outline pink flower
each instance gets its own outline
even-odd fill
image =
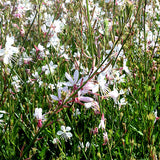
[[[155,117],[155,119],[154,123],[156,123],[156,121],[160,119],[160,117],[157,116],[157,109],[154,113]]]
[[[100,109],[99,105],[97,101],[90,101],[92,102],[84,103],[85,108],[87,109],[92,108],[96,114],[99,114]]]
[[[42,126],[42,120],[40,118],[38,121],[38,127],[41,128]]]
[[[108,140],[108,136],[107,132],[104,132],[103,134],[103,138],[104,142],[103,145],[106,145],[109,139]]]
[[[75,98],[75,102],[77,103],[81,101],[86,102],[93,102],[94,100],[94,99],[90,97],[86,97],[80,94],[83,93],[80,91],[82,90],[78,91],[78,97]]]
[[[39,128],[42,127],[42,121],[46,120],[45,119],[45,116],[44,118],[45,115],[42,115],[42,108],[35,108],[35,111],[34,116],[38,121],[38,126]]]
[[[108,96],[112,98],[116,104],[117,104],[119,96],[119,95],[124,94],[120,92],[119,94],[118,92],[114,87],[114,90],[108,93]]]
[[[91,133],[95,134],[94,135],[98,133],[98,128],[96,127],[90,131],[92,132]]]
[[[106,129],[105,128],[105,122],[104,113],[102,113],[101,121],[98,128]]]
[[[73,86],[75,88],[78,87],[76,86],[80,84],[80,81],[78,81],[79,77],[79,71],[77,70],[75,70],[73,77],[73,79],[66,71],[65,75],[66,77],[69,81],[70,82],[66,82],[65,85],[68,86]],[[79,88],[77,88],[77,89],[78,89]]]

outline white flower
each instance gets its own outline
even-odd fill
[[[90,143],[88,142],[87,141],[85,148],[85,153],[90,146]],[[84,143],[83,142],[79,142],[79,143],[78,147],[82,147],[80,148],[84,149]]]
[[[13,82],[10,83],[13,85],[13,86],[16,92],[19,92],[20,90],[20,86],[21,88],[20,83],[21,82],[18,78],[18,76],[14,76],[12,77],[13,81]]]
[[[103,133],[103,138],[104,142],[103,145],[106,145],[109,140],[108,137],[108,133],[106,132]]]
[[[52,61],[49,63],[49,66],[48,64],[44,66],[42,66],[42,71],[44,71],[46,75],[50,74],[51,73],[52,75],[57,67],[57,65],[54,65]]]
[[[42,127],[42,121],[46,120],[45,119],[45,115],[42,115],[42,108],[35,108],[34,118],[35,116],[38,121],[38,127]]]
[[[19,58],[18,63],[20,65],[22,65],[23,63],[26,64],[30,64],[28,63],[32,61],[32,58],[25,53],[27,52],[24,52],[22,56]]]
[[[122,108],[120,107],[127,104],[127,103],[125,99],[126,98],[122,98],[122,100],[121,98],[119,103],[118,101],[119,108]]]
[[[53,94],[50,95],[53,100],[60,101],[61,99],[61,89],[58,89],[58,96],[52,95]]]
[[[53,95],[51,94],[50,96],[53,101],[54,103],[54,101],[58,101],[58,104],[61,105],[63,100],[65,99],[62,99],[61,93],[64,92],[62,93],[67,93],[68,92],[68,88],[66,87],[63,88],[58,88],[58,96]]]
[[[34,118],[35,116],[37,120],[41,120],[40,119],[42,120],[43,116],[42,115],[42,108],[35,108]]]
[[[113,99],[115,103],[117,103],[119,95],[120,95],[116,89],[114,87],[114,90],[108,93],[108,96],[112,98]]]
[[[125,82],[125,78],[124,80],[125,77],[125,74],[124,74],[120,76],[120,72],[118,70],[117,72],[116,70],[115,75],[114,81],[118,83]]]
[[[157,110],[155,110],[154,115],[155,115],[155,119],[154,123],[156,123],[156,121],[160,119],[160,117],[157,116]]]
[[[123,70],[128,74],[130,74],[130,72],[127,66],[126,67],[127,59],[124,59],[123,62]]]
[[[80,82],[78,82],[78,79],[79,79],[79,71],[78,70],[75,70],[74,75],[73,76],[73,78],[67,72],[65,73],[66,78],[70,81],[65,83],[66,86],[73,86],[79,84]],[[74,78],[74,79],[73,79]]]
[[[54,20],[53,24],[52,25],[54,29],[55,32],[58,33],[62,31],[60,30],[62,30],[64,25],[62,21],[58,20]]]
[[[60,143],[59,139],[58,138],[54,138],[53,140],[53,144],[57,144]]]
[[[88,102],[86,103],[90,102],[93,102],[95,100],[93,99],[94,98],[88,97],[83,96],[81,91],[82,90],[78,91],[78,97],[75,98],[76,103],[77,102],[83,101],[84,102]]]
[[[6,41],[5,48],[4,49],[0,49],[0,59],[1,57],[4,63],[5,64],[9,64],[11,60],[14,60],[14,58],[12,57],[14,53],[18,53],[19,51],[20,50],[16,47],[14,47],[12,46],[14,42],[14,37],[11,37],[7,36]]]
[[[105,128],[105,121],[104,114],[103,112],[101,119],[101,121],[98,128],[106,129]]]
[[[3,116],[3,114],[9,114],[5,111],[0,110],[0,118],[4,117]],[[0,120],[0,125],[2,121],[3,122],[4,122],[1,118]]]
[[[84,104],[85,108],[87,109],[92,108],[96,113],[96,111],[100,111],[100,108],[98,102],[97,102],[93,100],[93,101],[85,103]]]
[[[100,88],[101,93],[105,93],[108,89],[108,87],[106,83],[106,79],[104,78],[106,78],[106,74],[103,72],[99,74],[97,78],[97,81]]]
[[[39,79],[39,76],[37,71],[34,73],[32,73],[32,76],[37,79]]]
[[[81,114],[81,113],[78,108],[75,110],[75,113],[73,113],[73,116],[76,116]]]
[[[41,52],[44,51],[45,48],[40,44],[38,44],[38,48]]]
[[[60,45],[60,40],[57,36],[57,34],[53,34],[55,35],[51,37],[47,45],[47,47],[48,47],[52,46],[56,48],[57,47]]]
[[[68,138],[69,140],[72,136],[72,133],[68,131],[72,130],[71,129],[71,127],[66,127],[63,125],[62,124],[61,129],[63,131],[59,131],[58,130],[57,135],[59,135],[63,138],[64,138],[66,142]]]

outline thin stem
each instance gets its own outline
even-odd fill
[[[144,16],[143,14],[144,20],[143,24],[144,26],[144,46],[145,46],[144,50],[145,48],[144,53],[145,57],[144,55],[145,60],[144,58],[145,64],[145,76],[147,76],[147,65],[148,61],[147,58],[146,45],[147,41],[146,40],[146,10],[147,0],[145,0],[144,7]]]
[[[130,30],[129,34],[128,34],[123,42],[123,43],[119,51],[113,64],[113,66],[114,66],[118,57],[126,42],[130,36],[130,34],[132,30],[137,19],[140,8],[140,7],[142,0],[140,0],[139,3],[136,16],[134,20],[130,29]],[[122,30],[123,32],[123,29]]]
[[[92,59],[94,58],[94,54],[93,43],[93,37],[91,27],[90,16],[89,11],[88,0],[86,0],[87,12],[88,21],[89,29],[89,36],[91,49],[91,53]]]
[[[31,25],[30,26],[26,35],[23,41],[22,45],[23,47],[26,41],[30,31],[33,25],[35,20],[38,13],[38,10],[36,10],[36,13],[33,20]]]

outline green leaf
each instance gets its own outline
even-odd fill
[[[143,136],[143,133],[142,132],[137,130],[134,126],[130,125],[131,128],[135,131],[142,136]]]

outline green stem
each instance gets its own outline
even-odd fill
[[[148,61],[147,58],[146,45],[147,41],[146,43],[146,26],[145,28],[146,20],[146,10],[147,0],[145,0],[144,7],[144,15],[143,13],[144,20],[143,24],[144,28],[144,43],[145,47],[144,50],[145,48],[144,53],[145,57],[144,55],[145,60],[144,58],[145,66],[145,75],[147,78],[147,65]]]
[[[23,41],[22,45],[23,47],[26,41],[30,31],[34,23],[38,13],[38,10],[36,10],[36,13],[33,20],[31,24],[25,37]]]
[[[94,58],[94,54],[93,43],[93,37],[91,27],[90,17],[89,10],[89,6],[88,8],[89,4],[88,6],[88,0],[86,0],[87,12],[88,21],[89,29],[89,37],[91,49],[91,53],[92,59]]]
[[[136,16],[134,20],[130,29],[130,31],[124,40],[122,46],[119,51],[113,64],[113,66],[114,66],[118,57],[126,42],[130,36],[130,34],[137,19],[140,8],[140,7],[142,0],[140,0],[139,3]],[[121,35],[123,33],[123,29],[122,28],[122,32]],[[124,27],[123,26],[123,28],[124,28]]]

